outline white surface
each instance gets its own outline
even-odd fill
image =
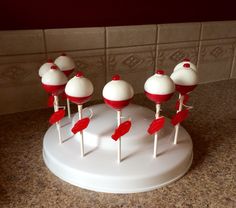
[[[153,76],[149,77],[146,81],[144,85],[144,90],[149,93],[153,94],[162,95],[170,94],[174,92],[175,90],[175,86],[172,80],[171,80],[169,76],[160,74],[154,74]]]
[[[68,56],[64,56],[62,55],[58,57],[57,57],[54,62],[60,69],[62,71],[66,71],[74,69],[76,65],[75,64],[72,58]]]
[[[195,71],[197,72],[196,64],[195,66],[192,62],[188,61],[184,61],[179,63],[178,63],[175,67],[173,71],[178,71],[176,70],[182,69],[184,64],[190,64],[190,68]]]
[[[123,117],[123,122],[132,116],[132,130],[122,138],[121,156],[122,160],[120,164],[117,164],[117,150],[116,152],[117,143],[110,137],[116,126],[116,112],[102,104],[99,104],[83,110],[84,116],[89,116],[93,112],[92,118],[88,128],[84,132],[85,157],[80,158],[80,144],[79,135],[73,136],[70,130],[73,127],[68,118],[63,119],[61,124],[62,128],[61,130],[64,140],[62,145],[58,144],[57,133],[55,125],[51,126],[45,134],[43,146],[43,152],[44,160],[47,166],[55,175],[72,184],[86,189],[103,192],[116,193],[130,193],[148,191],[168,184],[178,179],[184,175],[190,167],[192,160],[192,142],[188,133],[180,126],[178,145],[173,145],[174,128],[170,124],[168,118],[164,127],[159,134],[157,158],[153,158],[153,136],[147,135],[146,131],[148,126],[155,117],[155,113],[141,106],[133,105],[126,107],[122,113]],[[76,122],[78,115],[76,114],[73,122]]]
[[[71,79],[70,79],[66,85],[65,89],[65,93],[70,96],[77,97],[85,97],[89,96],[93,93],[94,89],[93,85],[90,80],[82,76],[80,77],[75,76]]]
[[[42,83],[48,85],[63,85],[67,83],[68,79],[64,74],[64,73],[59,70],[55,69],[51,69],[43,75],[42,79]]]
[[[132,86],[127,82],[123,80],[113,80],[109,82],[104,86],[102,94],[103,94],[103,97],[109,100],[115,101],[119,101],[131,99],[133,97],[134,93]]]
[[[39,69],[39,76],[41,77],[47,72],[52,68],[50,67],[54,65],[54,63],[51,63],[47,62],[43,64]]]
[[[174,82],[174,83],[179,85],[188,86],[197,85],[198,83],[198,77],[196,72],[190,68],[184,69],[184,68],[173,72],[170,77],[171,77],[171,78]]]

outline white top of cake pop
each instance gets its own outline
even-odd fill
[[[103,97],[109,100],[116,101],[121,101],[130,99],[133,97],[134,93],[132,86],[127,82],[123,80],[120,80],[120,79],[119,75],[115,75],[117,76],[113,76],[112,81],[109,82],[104,86],[102,94],[103,94]]]
[[[72,58],[66,55],[67,54],[62,54],[62,55],[56,58],[54,62],[59,68],[62,71],[66,71],[74,69],[76,65]]]
[[[164,71],[160,70],[158,70],[155,74],[147,79],[144,85],[144,90],[149,93],[151,94],[160,95],[165,95],[173,93],[175,90],[175,86],[173,82],[168,75],[164,75]]]
[[[198,77],[196,71],[195,71],[191,68],[189,63],[186,64],[178,70],[174,71],[170,76],[172,80],[173,80],[175,84],[179,85],[188,86],[196,85],[198,82]]]
[[[187,63],[188,64],[190,64],[190,68],[195,71],[197,71],[196,65],[189,61],[191,60],[188,59],[184,59],[183,61],[179,63],[175,66],[173,71],[175,71],[180,69],[184,66],[183,65]]]
[[[39,68],[39,72],[38,73],[41,78],[45,73],[49,71],[52,65],[54,65],[53,61],[49,59],[47,62],[40,66],[42,67]]]
[[[79,72],[78,74],[68,81],[68,82],[65,88],[65,93],[70,96],[75,97],[85,97],[89,96],[93,93],[94,89],[92,82],[88,79],[83,76],[82,72]]]
[[[51,69],[42,76],[42,80],[41,80],[43,84],[48,85],[63,85],[67,83],[68,79],[64,74],[63,72],[59,70],[59,68],[55,65],[51,66]]]

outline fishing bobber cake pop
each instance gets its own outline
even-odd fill
[[[65,75],[68,76],[75,70],[76,66],[76,65],[72,58],[64,53],[63,53],[58,57],[56,58],[54,62]]]
[[[177,117],[175,118],[181,117],[181,115],[183,115],[181,121],[187,116],[188,110],[188,109],[182,112],[183,105],[184,99],[185,98],[187,93],[189,93],[194,90],[198,83],[198,78],[196,68],[189,62],[190,63],[185,63],[178,67],[178,69],[173,71],[173,72],[171,75],[171,79],[174,81],[176,90],[177,91],[179,92],[179,103],[177,113]],[[178,122],[175,126],[175,131],[174,144],[177,144],[178,133],[179,129],[179,124]],[[190,67],[192,66],[193,68]]]
[[[195,71],[197,71],[197,69],[196,65],[191,62],[190,59],[186,58],[181,62],[179,63],[175,66],[173,71],[175,71],[179,69],[182,69],[183,65],[186,64],[190,64],[190,68]]]
[[[38,71],[39,77],[42,77],[45,73],[49,71],[53,65],[56,65],[54,64],[52,59],[48,59],[47,62],[42,65],[41,66],[39,69],[39,73]]]
[[[116,75],[112,77],[112,81],[108,82],[104,87],[102,92],[104,101],[107,105],[116,110],[117,110],[117,122],[118,130],[121,123],[121,110],[129,104],[134,95],[134,92],[132,86],[127,82],[121,79],[119,75]],[[118,141],[118,155],[117,162],[120,163],[121,159],[121,138],[119,138]]]
[[[146,80],[146,81],[144,85],[145,95],[146,93],[147,98],[156,103],[156,116],[155,114],[156,119],[151,125],[150,127],[155,126],[160,126],[156,130],[154,138],[154,148],[153,157],[156,158],[157,154],[157,152],[158,130],[163,127],[164,123],[164,118],[159,118],[161,103],[168,101],[172,96],[175,90],[175,87],[173,81],[168,77],[170,76],[165,75],[163,70],[157,70],[155,74]],[[151,133],[153,132],[148,132]]]
[[[82,72],[78,72],[73,78],[69,80],[66,86],[65,91],[67,98],[72,102],[78,105],[79,121],[77,122],[80,122],[82,119],[82,106],[85,102],[89,101],[93,93],[94,89],[93,85],[91,81],[85,77],[84,77]],[[83,133],[84,132],[80,131],[79,132],[81,136],[81,157],[85,156],[84,155],[84,150]],[[77,126],[80,124],[78,123],[74,125],[78,125]]]

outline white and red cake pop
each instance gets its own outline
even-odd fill
[[[52,59],[48,59],[47,62],[42,65],[41,66],[39,69],[39,73],[38,71],[39,77],[41,77],[52,68],[50,67],[54,65],[54,64]]]
[[[164,70],[157,70],[156,74],[155,74],[146,80],[144,87],[145,93],[148,98],[152,101],[153,101],[157,104],[159,104],[166,101],[170,99],[173,94],[175,90],[175,87],[173,81],[168,77],[170,76],[164,75]]]
[[[88,79],[84,77],[82,72],[78,72],[73,78],[69,80],[66,86],[65,91],[66,94],[70,101],[77,104],[77,105],[81,105],[88,101],[91,97],[93,93],[94,89],[92,82]]]
[[[177,70],[181,69],[184,64],[190,64],[190,68],[195,71],[197,71],[197,69],[196,65],[191,62],[190,63],[190,59],[186,58],[181,62],[179,63],[175,66],[173,71],[177,71]]]
[[[67,55],[64,53],[62,54],[60,55],[62,56],[57,57],[54,62],[66,76],[68,76],[75,70],[76,66],[76,65],[72,58]]]
[[[64,90],[65,87],[68,80],[68,79],[59,69],[56,65],[51,66],[51,69],[42,76],[42,85],[46,92],[47,92],[53,95],[57,95],[61,94]]]
[[[174,81],[176,89],[179,93],[183,95],[190,92],[197,86],[198,82],[198,78],[197,74],[195,70],[190,67],[192,66],[188,63],[185,63],[177,70],[172,73],[170,77]]]
[[[104,86],[103,91],[103,97],[106,104],[111,107],[115,109],[120,110],[129,104],[132,98],[133,98],[134,92],[132,86],[127,82],[123,80],[121,80],[119,75],[116,75],[112,77],[112,81],[109,82]]]

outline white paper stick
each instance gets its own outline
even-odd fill
[[[54,96],[54,112],[58,111],[59,107],[59,101],[57,100],[59,100],[58,97],[59,96]],[[59,144],[62,144],[62,140],[60,128],[60,123],[58,122],[56,122],[57,131],[58,131]]]
[[[175,127],[174,143],[175,146],[177,143],[178,135],[180,124],[178,123]],[[179,110],[178,108],[177,113],[181,111],[183,106],[184,95],[183,97],[180,93],[179,95]]]
[[[154,148],[153,157],[156,158],[157,157],[157,153],[158,139],[158,132],[156,132],[154,136]],[[159,118],[160,110],[161,105],[160,104],[156,104],[156,111],[155,118],[158,119]]]
[[[71,118],[71,113],[70,106],[70,102],[68,98],[67,99],[67,106],[68,118]]]
[[[117,151],[118,151],[117,155],[117,159],[118,165],[121,161],[121,136],[118,140],[118,142],[117,146],[118,144],[117,149],[118,147]],[[117,112],[117,126],[119,126],[121,122],[121,112],[119,109]]]
[[[81,131],[79,132],[80,136],[81,148],[81,157],[84,157],[84,144],[83,135],[83,131]],[[79,120],[83,119],[82,118],[82,105],[78,105],[78,108]]]

